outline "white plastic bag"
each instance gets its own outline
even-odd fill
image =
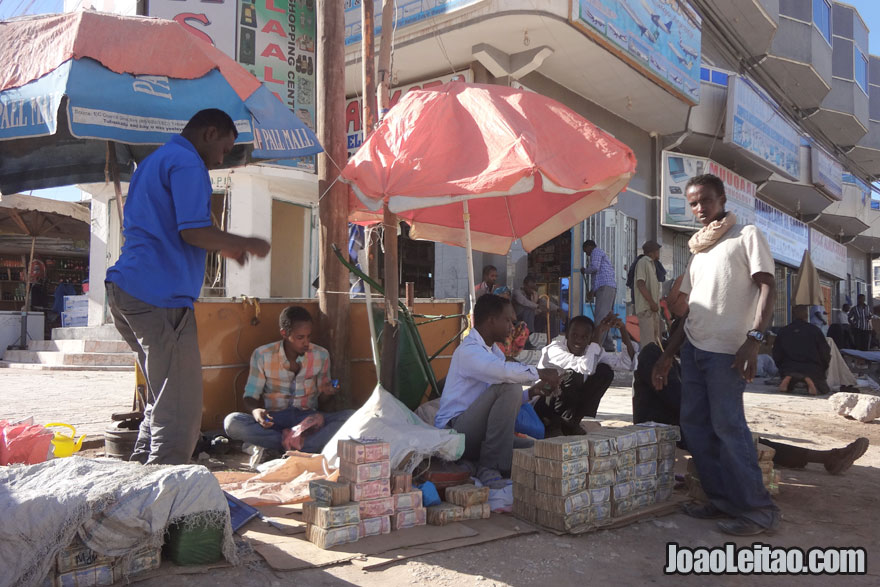
[[[383,440],[390,444],[390,458],[392,468],[398,468],[408,454],[414,453],[415,457],[410,459],[403,465],[410,472],[422,459],[432,456],[451,461],[457,461],[463,455],[465,444],[465,436],[451,429],[439,429],[425,423],[395,397],[377,385],[370,397],[362,407],[355,412],[326,445],[322,453],[331,467],[338,467],[337,445],[338,439],[361,438],[371,438]]]

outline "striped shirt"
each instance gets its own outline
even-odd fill
[[[263,398],[265,408],[270,411],[275,411],[293,407],[304,410],[317,408],[317,401],[321,387],[330,387],[330,363],[328,351],[319,345],[311,344],[308,351],[296,360],[302,365],[299,372],[295,375],[283,348],[283,340],[258,347],[253,353],[250,362],[250,371],[243,396],[258,399]]]
[[[608,286],[616,289],[617,285],[613,266],[606,254],[602,249],[595,247],[590,256],[590,262],[589,266],[585,268],[585,273],[593,275],[592,282],[592,290],[595,291],[604,286]]]
[[[859,330],[872,330],[871,317],[872,319],[872,313],[869,307],[856,305],[856,306],[850,309],[848,318],[851,326]]]

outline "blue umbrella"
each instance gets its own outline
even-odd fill
[[[231,167],[257,161],[285,160],[314,155],[323,151],[312,131],[249,72],[218,50],[190,34],[177,22],[141,17],[125,17],[86,11],[0,22],[0,62],[6,64],[0,74],[0,192],[7,193],[65,185],[105,181],[110,165],[117,160],[122,179],[129,178],[135,163],[179,133],[192,115],[205,108],[218,108],[230,114],[240,134],[224,165]]]

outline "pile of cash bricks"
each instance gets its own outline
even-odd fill
[[[532,448],[514,450],[512,470],[514,516],[559,532],[581,533],[613,523],[617,519],[670,498],[675,483],[674,472],[676,441],[680,440],[680,432],[677,426],[651,424],[612,428],[603,428],[583,436],[568,436],[536,441]]]
[[[393,531],[426,524],[426,511],[423,505],[421,491],[412,488],[412,476],[402,471],[392,471],[390,464],[390,444],[376,440],[338,440],[338,453],[340,460],[339,481],[317,480],[309,483],[310,501],[303,503],[303,518],[306,523],[306,538],[322,549],[354,542],[362,538],[389,533]]]
[[[773,460],[776,451],[772,447],[759,443],[759,436],[753,432],[752,436],[756,451],[759,468],[761,468],[763,484],[771,495],[779,495],[780,471],[774,468]],[[690,458],[687,463],[685,482],[690,497],[702,502],[708,502],[708,498],[703,491],[693,458]]]

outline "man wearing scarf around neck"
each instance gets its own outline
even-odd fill
[[[693,456],[702,486],[710,502],[704,505],[685,504],[685,514],[699,518],[730,518],[719,522],[719,529],[728,534],[746,536],[772,532],[778,527],[781,516],[763,484],[752,437],[744,416],[743,394],[746,382],[751,382],[756,372],[758,349],[772,318],[775,298],[774,264],[766,237],[754,225],[739,225],[733,213],[725,211],[726,198],[723,181],[714,175],[706,174],[691,178],[686,187],[686,197],[691,210],[704,227],[689,240],[692,257],[681,285],[681,292],[689,295],[689,313],[672,335],[652,374],[654,388],[663,389],[675,354],[680,348],[682,375],[681,429]]]

